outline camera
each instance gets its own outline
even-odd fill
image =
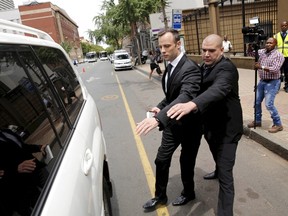
[[[258,44],[262,41],[267,39],[267,37],[268,36],[264,35],[264,30],[260,27],[259,23],[259,19],[258,17],[254,17],[250,19],[250,24],[255,26],[250,27],[252,26],[244,27],[242,28],[242,32],[244,36],[244,43],[249,44]]]

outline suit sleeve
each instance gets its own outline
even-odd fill
[[[219,63],[211,72],[213,77],[212,76],[211,84],[204,92],[194,99],[192,101],[197,105],[199,113],[204,113],[207,109],[215,103],[224,99],[229,94],[230,94],[233,89],[233,88],[238,81],[239,75],[236,67],[228,61],[227,61],[223,63]]]
[[[171,102],[169,103],[168,104],[166,100],[166,106],[163,106],[163,107],[156,117],[159,119],[161,125],[160,128],[167,127],[170,122],[176,120],[171,120],[167,115],[167,111],[174,105],[178,103],[184,103],[190,101],[197,96],[197,95],[200,90],[201,79],[201,75],[200,68],[194,63],[189,62],[191,61],[187,61],[187,63],[183,65],[180,71],[178,71],[177,78],[178,79],[173,80],[174,84],[173,82],[171,88],[171,92],[175,86],[180,85],[179,90],[175,91],[171,94],[175,94],[174,98],[176,98]],[[158,106],[160,109],[159,105],[164,103],[160,103]]]

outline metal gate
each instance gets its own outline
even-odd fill
[[[277,9],[277,0],[220,0],[218,4],[219,10],[219,31],[222,36],[227,35],[233,46],[232,54],[241,56],[245,55],[246,48],[243,37],[242,30],[243,26],[251,26],[249,20],[254,17],[259,17],[259,28],[264,29],[264,34],[270,37],[278,32]],[[203,39],[208,35],[212,33],[208,5],[203,8],[192,10],[183,11],[183,25],[185,40],[185,48],[187,53],[194,54],[201,54],[201,44]]]

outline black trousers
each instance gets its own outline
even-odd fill
[[[219,184],[218,204],[217,211],[217,216],[233,216],[233,210],[234,198],[235,194],[234,187],[233,168],[235,163],[237,146],[238,146],[238,143],[234,143],[222,144],[214,143],[212,139],[206,142],[208,142],[210,150],[213,156],[214,160],[216,164],[216,170],[218,174]]]
[[[200,144],[202,133],[201,129],[200,124],[194,123],[196,122],[190,122],[190,125],[175,125],[168,127],[163,130],[162,139],[161,145],[158,150],[157,156],[155,160],[156,167],[156,171],[155,196],[162,198],[168,197],[166,193],[169,176],[169,170],[171,163],[172,156],[174,152],[180,144],[182,148],[180,158],[181,178],[184,188],[181,195],[190,196],[194,196],[194,170],[196,158]]]

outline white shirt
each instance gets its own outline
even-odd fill
[[[224,49],[224,52],[229,52],[230,51],[231,48],[232,50],[232,45],[230,41],[226,40],[228,41],[223,40],[222,45]],[[230,46],[230,49],[229,48]]]

